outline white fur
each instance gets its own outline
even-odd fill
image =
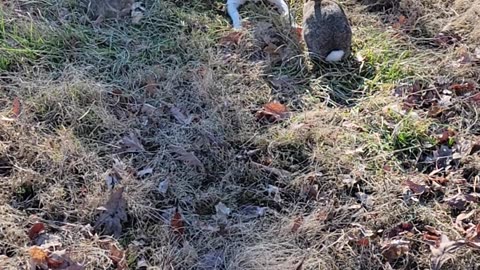
[[[241,19],[240,15],[238,11],[239,7],[244,4],[248,1],[258,2],[260,0],[227,0],[227,11],[232,20],[232,24],[234,29],[240,29],[242,28]],[[267,0],[271,3],[277,6],[279,9],[282,16],[287,16],[289,15],[289,11],[288,6],[285,1],[286,0]]]
[[[325,60],[328,62],[336,62],[341,60],[344,55],[345,54],[343,50],[336,50],[331,52],[330,52],[328,56],[327,56]]]

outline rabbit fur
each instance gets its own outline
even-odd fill
[[[227,12],[230,17],[232,20],[233,29],[242,29],[241,18],[238,11],[239,7],[246,3],[248,1],[258,2],[260,0],[227,0]],[[286,0],[268,0],[271,4],[276,5],[279,10],[282,16],[287,17],[289,14],[289,10],[288,6],[285,1]]]
[[[312,58],[322,60],[328,62],[335,62],[344,59],[350,55],[351,49],[352,31],[347,17],[341,6],[335,2],[328,0],[305,0],[303,11],[303,38],[307,48]]]

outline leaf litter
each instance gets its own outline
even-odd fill
[[[130,133],[122,138],[121,143],[122,147],[121,148],[123,152],[134,153],[140,152],[144,152],[145,150],[142,144],[134,132],[130,132]]]
[[[204,171],[204,167],[202,162],[195,156],[194,152],[189,152],[182,147],[180,146],[171,145],[170,147],[170,151],[178,156],[175,157],[176,161],[177,160],[183,161],[191,166],[199,168],[202,171]]]
[[[127,221],[127,215],[126,210],[127,204],[123,196],[124,188],[122,187],[117,189],[110,193],[110,197],[104,207],[104,212],[100,215],[95,224],[94,227],[95,230],[100,231],[107,235],[114,235],[114,237],[119,238],[122,232],[122,224]]]

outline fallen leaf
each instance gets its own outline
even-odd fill
[[[427,116],[430,117],[434,118],[440,116],[446,109],[446,108],[439,106],[433,105],[435,106],[430,107],[430,109],[428,111]]]
[[[222,45],[226,46],[231,44],[238,45],[244,36],[245,35],[244,32],[238,31],[233,31],[222,37],[219,42]]]
[[[342,179],[342,183],[346,184],[347,186],[352,187],[358,182],[358,179],[357,179],[353,177],[349,174],[342,174],[338,177]]]
[[[196,117],[197,116],[192,115],[188,116],[188,117],[180,111],[180,109],[174,106],[173,105],[170,109],[170,112],[175,119],[179,122],[183,124],[187,125],[191,124]]]
[[[68,265],[65,260],[61,255],[55,253],[51,253],[47,258],[47,264],[49,268],[54,269],[65,269],[64,265],[66,264]]]
[[[202,270],[206,270],[221,269],[222,265],[224,264],[224,260],[225,256],[224,257],[224,252],[220,250],[213,250],[201,256],[200,257],[198,261],[198,269]]]
[[[303,28],[299,26],[294,26],[296,27],[292,27],[291,31],[294,36],[297,40],[302,40],[302,38]]]
[[[267,119],[270,122],[274,122],[282,120],[287,119],[290,115],[286,106],[278,102],[277,103],[276,101],[265,104],[262,109],[257,112],[256,115],[257,120],[263,119]]]
[[[105,206],[106,211],[100,215],[93,228],[96,230],[103,228],[102,233],[109,235],[113,234],[116,238],[120,237],[122,230],[122,223],[127,221],[126,208],[127,204],[125,200],[122,195],[123,195],[124,188],[122,187],[110,193],[110,197]]]
[[[29,229],[28,233],[29,239],[33,241],[36,238],[45,230],[45,226],[43,223],[39,222],[37,223],[36,223]]]
[[[185,231],[184,223],[182,217],[182,216],[178,210],[178,208],[176,208],[175,211],[175,213],[172,218],[170,224],[172,228],[174,233],[178,235],[184,235]]]
[[[370,242],[368,238],[367,237],[363,237],[359,239],[356,242],[357,245],[364,247],[366,247],[370,245]]]
[[[108,190],[112,190],[114,187],[120,183],[121,176],[115,171],[111,172],[113,173],[107,175],[105,179]]]
[[[439,46],[445,47],[457,43],[463,39],[459,36],[460,35],[454,33],[450,34],[442,33],[438,33],[433,39],[434,42]]]
[[[476,103],[480,103],[480,93],[478,93],[474,95],[469,98],[470,100]]]
[[[456,229],[460,231],[462,233],[466,233],[466,230],[464,229],[463,222],[465,220],[470,219],[471,216],[475,214],[476,210],[473,210],[468,213],[462,213],[457,216],[455,220],[455,225]]]
[[[46,262],[48,255],[43,249],[37,246],[32,246],[28,251],[30,255],[30,256],[34,262],[39,264],[44,263]]]
[[[245,206],[241,207],[238,211],[238,215],[239,215],[244,219],[253,219],[264,216],[268,210],[270,208],[266,207],[252,206],[248,205],[250,206]]]
[[[231,212],[231,209],[227,207],[224,203],[220,202],[216,205],[215,204],[216,215],[216,219],[221,222],[226,222],[227,219]]]
[[[363,192],[358,192],[357,191],[356,196],[363,206],[369,209],[370,208],[372,208],[374,203],[372,196],[369,195]]]
[[[463,96],[467,94],[468,93],[475,91],[476,86],[475,85],[473,82],[469,82],[465,83],[459,84],[454,84],[450,85],[449,89],[453,91],[457,96]]]
[[[414,227],[412,223],[404,222],[397,225],[389,231],[388,230],[387,236],[388,238],[392,238],[397,236],[405,232],[409,232],[413,230]]]
[[[163,181],[159,183],[157,190],[160,193],[165,196],[167,192],[170,182],[170,179],[168,178]]]
[[[14,118],[18,118],[21,112],[21,106],[20,99],[17,97],[15,97],[13,101],[12,109],[12,113]]]
[[[437,143],[440,144],[445,144],[450,142],[450,140],[455,136],[456,132],[450,129],[448,129],[443,131],[441,136],[438,139]]]
[[[156,95],[157,89],[157,84],[155,78],[152,76],[148,78],[146,82],[147,84],[145,86],[145,90],[148,96],[152,97]]]
[[[272,185],[268,185],[267,190],[269,196],[271,197],[273,194],[274,200],[275,202],[280,203],[282,201],[280,193],[280,188]]]
[[[460,193],[452,197],[448,198],[445,199],[448,205],[454,209],[462,211],[465,210],[472,200],[473,198],[470,199],[468,198],[464,195]]]
[[[291,176],[291,173],[285,170],[274,168],[258,163],[252,161],[251,163],[257,167],[265,171],[278,177],[283,179],[288,178]]]
[[[145,168],[137,172],[137,176],[139,177],[142,177],[148,174],[152,174],[153,172],[153,168],[152,168],[149,167]]]
[[[306,259],[306,256],[304,256],[301,261],[296,267],[295,270],[303,270],[303,265]]]
[[[127,260],[125,253],[122,249],[118,248],[115,244],[111,242],[110,244],[109,251],[109,257],[112,261],[116,267],[117,270],[124,270],[128,269]]]
[[[202,162],[195,156],[194,152],[190,152],[186,151],[183,147],[170,145],[170,149],[173,153],[177,154],[176,160],[184,161],[185,162],[192,166],[197,167],[204,171],[204,167]]]
[[[430,245],[430,249],[432,253],[432,265],[431,263],[432,270],[440,270],[443,264],[452,257],[452,253],[453,253],[457,250],[465,245],[465,241],[461,240],[457,241],[450,241],[447,236],[441,234],[440,239],[436,245]]]
[[[131,133],[127,136],[125,136],[122,138],[123,150],[125,152],[129,152],[133,153],[138,152],[144,152],[145,150],[139,139],[137,137],[133,132],[129,132]]]
[[[413,193],[417,195],[420,195],[424,193],[427,189],[426,185],[423,185],[417,184],[410,180],[406,180],[404,183],[404,185],[408,186]]]
[[[381,251],[382,249],[382,255],[389,261],[395,261],[409,251],[410,247],[410,243],[409,241],[401,240],[392,240],[383,245],[382,246]]]
[[[296,233],[303,224],[304,220],[303,216],[298,216],[293,222],[293,224],[291,228],[291,232]]]

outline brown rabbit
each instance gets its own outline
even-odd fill
[[[118,19],[121,17],[128,15],[131,11],[134,0],[87,0],[88,9],[88,13],[96,19],[95,24],[98,24],[103,21],[103,19],[113,18]]]
[[[310,55],[314,58],[329,62],[334,62],[342,60],[349,56],[351,49],[352,31],[347,17],[344,11],[339,4],[329,0],[306,0],[303,11],[303,37]]]

